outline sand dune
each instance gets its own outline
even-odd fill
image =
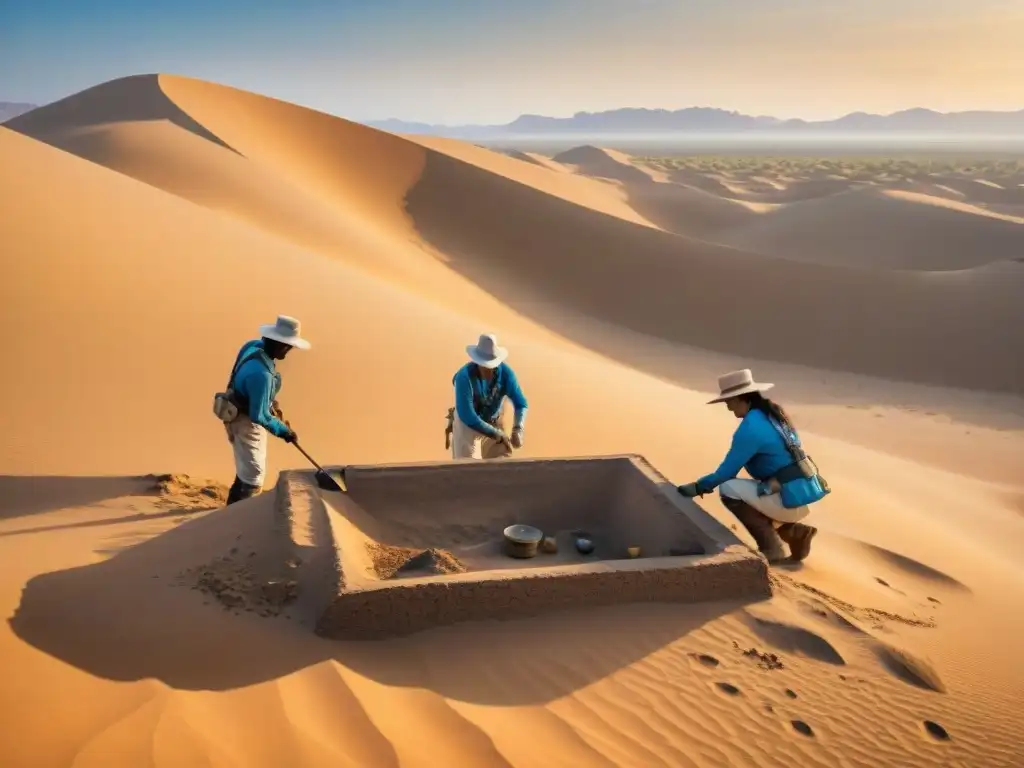
[[[522,163],[503,155],[451,140],[424,138],[420,144],[270,99],[182,78],[117,80],[98,89],[123,89],[134,101],[139,87],[162,89],[188,117],[217,138],[216,151],[232,148],[250,161],[245,168],[228,166],[235,154],[221,154],[202,178],[210,196],[238,200],[245,216],[298,244],[338,254],[381,277],[433,294],[442,286],[427,254],[399,246],[422,237],[449,266],[497,297],[506,281],[517,280],[519,302],[531,293],[640,332],[709,349],[745,355],[755,354],[762,345],[734,322],[727,296],[739,271],[769,295],[788,295],[788,302],[768,302],[758,310],[787,342],[776,356],[787,361],[928,382],[1020,391],[1017,364],[991,353],[1019,343],[1022,307],[1016,299],[1016,281],[992,284],[974,279],[961,286],[899,273],[880,286],[871,271],[842,269],[863,260],[863,242],[852,255],[837,244],[864,230],[864,216],[874,215],[873,196],[818,211],[793,210],[804,226],[787,223],[786,211],[775,211],[766,219],[730,202],[713,200],[715,216],[763,219],[717,238],[743,250],[659,232],[605,185]],[[134,167],[140,181],[174,181],[167,169],[183,167],[180,154],[197,134],[149,143],[136,161],[108,135],[106,164],[119,170]],[[961,243],[978,231],[948,231],[938,243],[952,242],[956,269],[1015,256],[1021,227],[1008,221],[985,219],[993,249],[969,251],[972,262],[965,265]],[[56,143],[62,132],[48,124],[70,108],[58,103],[19,118],[11,127]],[[899,221],[885,228],[901,247],[909,234],[944,221],[954,212],[906,204],[922,219],[918,225]],[[633,170],[655,185],[646,174],[598,148],[582,148],[576,159]],[[74,106],[76,116],[102,109],[111,95],[94,101],[88,92],[70,98],[88,101],[89,110]],[[826,262],[837,252],[836,265],[798,265],[788,259],[810,253]],[[621,281],[628,279],[639,302],[613,298]],[[950,346],[949,338],[989,337],[984,345]],[[262,169],[305,193],[297,196],[271,182]],[[909,251],[868,245],[891,261]],[[233,195],[240,182],[266,195]],[[885,200],[886,212],[898,217],[900,201]],[[822,238],[816,221],[833,209]],[[279,195],[289,202],[265,216]],[[859,310],[870,301],[877,308],[868,318]],[[786,259],[773,261],[759,254],[762,249]],[[181,183],[161,187],[180,194]],[[675,199],[669,208],[677,211],[686,205]],[[943,267],[941,252],[929,261]],[[968,228],[980,217],[967,217]]]
[[[808,201],[772,212],[726,234],[721,239],[738,247],[818,263],[888,269],[930,271],[965,269],[1016,257],[1024,248],[1024,219],[993,213],[970,205],[912,192],[864,189]]]
[[[740,278],[760,297],[747,305],[775,338],[786,339],[772,354],[774,359],[919,381],[1020,391],[1017,363],[994,355],[1020,345],[1020,277],[936,279],[934,275],[895,271],[881,280],[874,269],[794,262],[640,227],[577,206],[539,197],[510,180],[472,168],[441,155],[431,155],[420,180],[407,197],[407,207],[424,239],[451,258],[450,266],[497,294],[508,292],[519,297],[512,306],[529,307],[528,294],[660,338],[746,355],[759,355],[765,344],[738,319],[733,299]],[[461,229],[456,222],[468,218],[480,225]],[[950,347],[950,338],[970,339],[972,343]],[[631,300],[623,296],[620,286],[629,283]]]
[[[464,346],[486,327],[500,334],[532,402],[525,456],[640,452],[674,481],[688,480],[718,463],[735,425],[722,409],[704,406],[715,370],[686,386],[639,371],[643,357],[673,358],[692,375],[703,362],[677,342],[753,357],[1019,393],[1023,265],[1004,254],[952,272],[913,272],[806,263],[698,239],[695,228],[717,209],[752,227],[797,208],[763,214],[690,188],[664,204],[681,235],[658,223],[619,185],[451,141],[402,138],[264,97],[183,78],[149,76],[111,82],[23,116],[0,130],[0,235],[6,268],[0,296],[10,370],[0,386],[6,416],[0,454],[0,602],[9,620],[0,635],[0,756],[5,766],[413,766],[1012,765],[1021,750],[1022,665],[1015,650],[1024,585],[1019,563],[1022,437],[1007,396],[929,389],[937,402],[986,412],[987,426],[919,414],[880,419],[894,430],[927,435],[870,445],[879,412],[815,406],[834,374],[806,368],[777,383],[780,400],[822,428],[802,430],[837,492],[820,506],[814,556],[797,570],[773,569],[776,596],[757,605],[637,606],[454,627],[374,644],[328,642],[310,634],[300,601],[293,612],[229,610],[181,580],[184,570],[251,550],[254,569],[279,567],[282,542],[271,493],[220,511],[232,470],[229,447],[209,408],[238,346],[278,312],[299,315],[314,349],[283,362],[282,406],[306,447],[325,464],[443,459],[443,418]],[[910,208],[1002,227],[1013,223],[890,195],[876,199],[880,216]],[[273,442],[269,474],[305,463],[293,448]],[[618,358],[593,335],[630,338],[636,355]],[[699,504],[730,526],[736,521],[710,496]],[[944,444],[972,461],[930,462]],[[976,225],[972,248],[986,250],[992,228]],[[152,472],[177,472],[212,480],[154,479]],[[670,187],[649,175],[636,186]]]
[[[712,238],[718,234],[746,224],[761,210],[756,205],[706,191],[702,185],[692,186],[668,182],[668,175],[649,167],[633,163],[627,155],[603,148],[583,146],[556,155],[553,159],[588,177],[608,180],[620,183],[627,196],[630,206],[643,215],[646,220],[669,232],[699,238]]]
[[[554,157],[590,177],[613,179],[624,186],[631,205],[660,227],[674,233],[704,238],[750,251],[825,264],[922,271],[963,269],[1008,259],[1020,252],[1024,241],[1024,218],[966,203],[967,194],[929,181],[891,185],[905,189],[886,189],[873,182],[867,185],[849,178],[791,180],[785,183],[755,175],[738,180],[679,168],[664,173],[619,153],[584,145]],[[925,206],[937,207],[967,215],[945,214]],[[892,200],[918,205],[892,204]],[[976,179],[965,183],[978,187]]]

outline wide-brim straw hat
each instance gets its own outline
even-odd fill
[[[719,403],[740,395],[756,392],[766,391],[774,387],[773,383],[755,381],[750,368],[726,373],[718,378],[718,384],[720,391],[719,396],[709,401],[708,404]]]
[[[477,344],[466,346],[466,352],[472,362],[485,368],[497,368],[508,356],[508,349],[498,345],[496,337],[492,334],[481,334]]]
[[[279,315],[275,323],[260,325],[260,336],[271,339],[302,350],[307,350],[311,348],[310,342],[301,337],[301,324],[296,318],[284,315]]]

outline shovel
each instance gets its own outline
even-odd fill
[[[341,484],[331,476],[295,441],[294,445],[317,470],[315,477],[319,487],[325,490],[346,493],[347,489],[344,483],[344,470],[342,470]]]

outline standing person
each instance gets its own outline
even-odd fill
[[[505,361],[509,351],[499,345],[493,334],[481,334],[477,344],[467,346],[466,351],[470,361],[457,371],[453,378],[455,405],[449,409],[446,433],[446,447],[450,444],[453,459],[488,459],[506,457],[523,446],[523,432],[528,403],[512,369]],[[503,410],[505,396],[513,403],[514,419],[511,434],[505,433]]]
[[[296,433],[285,420],[276,400],[282,384],[281,376],[276,369],[276,361],[283,360],[293,348],[308,350],[311,344],[300,336],[300,324],[297,319],[283,315],[278,317],[275,324],[260,326],[261,338],[246,342],[239,351],[228,384],[228,395],[237,409],[237,415],[226,421],[228,440],[232,443],[236,473],[227,500],[227,505],[254,496],[262,489],[266,474],[267,432],[290,443],[298,441]]]
[[[755,382],[749,369],[724,374],[718,379],[720,394],[708,404],[724,402],[729,411],[742,421],[733,436],[730,449],[719,467],[693,483],[677,487],[680,493],[689,497],[708,493],[717,488],[722,502],[746,528],[770,563],[782,562],[785,557],[783,543],[788,544],[793,561],[801,561],[807,557],[817,529],[801,522],[809,513],[808,505],[818,501],[830,492],[826,481],[818,475],[816,466],[802,450],[799,437],[788,415],[782,407],[761,394],[775,385]],[[752,479],[736,478],[740,468],[745,468]]]

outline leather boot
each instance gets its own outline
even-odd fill
[[[815,527],[797,523],[788,523],[781,526],[778,530],[779,537],[788,544],[794,561],[803,561],[809,554],[812,540],[818,531]]]
[[[234,503],[239,500],[239,494],[241,487],[241,481],[236,475],[227,496],[226,506]]]
[[[258,494],[261,490],[260,486],[256,486],[245,483],[236,476],[235,480],[230,489],[226,502],[226,506],[239,501],[250,498]]]
[[[760,552],[764,555],[770,564],[777,564],[783,562],[786,558],[783,542],[773,526],[770,519],[743,501],[726,497],[720,496],[722,502],[747,530],[754,539]]]

